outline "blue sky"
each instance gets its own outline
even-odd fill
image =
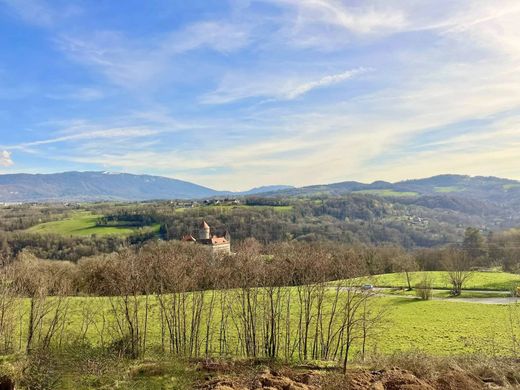
[[[520,1],[442,0],[438,1],[394,0],[263,0],[119,1],[0,0],[0,173],[43,173],[73,170],[98,170],[155,174],[188,180],[219,189],[240,190],[267,184],[305,185],[350,180],[396,180],[448,173],[501,176],[520,180]]]

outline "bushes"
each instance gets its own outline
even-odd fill
[[[432,283],[428,276],[426,274],[423,278],[415,287],[416,296],[423,300],[429,300],[432,298],[433,294]]]

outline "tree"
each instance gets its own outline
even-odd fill
[[[479,229],[470,227],[466,229],[464,238],[462,246],[464,251],[469,258],[475,263],[479,263],[485,257],[486,257],[488,252],[486,242]]]
[[[408,291],[412,291],[411,280],[411,272],[418,270],[418,265],[415,259],[411,254],[403,253],[402,255],[395,257],[393,263],[393,267],[394,271],[404,273],[408,290]]]
[[[7,238],[5,234],[0,235],[0,267],[7,265],[11,256],[11,249],[7,240]]]
[[[453,248],[446,250],[443,257],[443,263],[446,270],[447,270],[448,280],[452,286],[452,295],[456,296],[460,295],[464,284],[469,280],[472,275],[470,268],[470,260],[466,251]]]

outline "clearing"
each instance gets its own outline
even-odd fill
[[[354,193],[362,194],[373,195],[384,197],[414,197],[420,195],[416,192],[401,192],[388,189],[384,189],[380,190],[366,190],[354,191]]]
[[[160,226],[158,224],[142,228],[134,226],[118,223],[118,225],[98,226],[97,222],[101,215],[97,215],[86,211],[74,213],[68,218],[62,220],[44,223],[36,225],[26,230],[31,233],[48,234],[54,234],[70,236],[82,236],[101,235],[99,236],[113,235],[128,236],[141,231],[149,231],[157,232]]]

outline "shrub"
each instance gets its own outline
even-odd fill
[[[423,278],[415,287],[416,296],[423,300],[429,300],[433,297],[432,283],[428,276],[424,276]]]

